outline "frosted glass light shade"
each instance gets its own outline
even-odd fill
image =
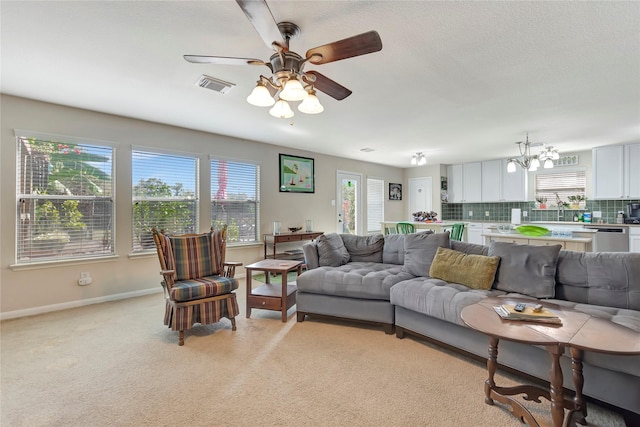
[[[553,160],[551,158],[547,158],[544,162],[544,168],[547,169],[553,168]]]
[[[284,119],[293,117],[294,113],[287,102],[281,99],[280,98],[270,110],[269,113],[273,116],[278,118],[282,118]]]
[[[251,94],[247,98],[247,102],[255,106],[265,107],[274,105],[275,101],[264,84],[260,83],[253,89]]]
[[[507,171],[508,173],[512,173],[516,172],[516,165],[513,161],[509,161],[507,164]]]
[[[295,78],[290,78],[285,84],[284,88],[280,94],[280,98],[287,101],[301,101],[307,97],[307,93],[304,89],[300,81]]]
[[[310,91],[308,95],[302,102],[298,107],[299,111],[308,114],[316,114],[320,113],[324,111],[324,107],[320,104],[319,100],[315,94],[315,91]]]

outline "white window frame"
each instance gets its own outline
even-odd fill
[[[21,130],[15,130],[17,148],[16,201],[16,228],[15,265],[30,265],[42,263],[63,262],[113,257],[115,253],[115,174],[116,144],[112,142]],[[43,145],[41,150],[33,150],[34,140]],[[40,166],[36,172],[33,168],[36,153]],[[105,156],[104,160],[96,161],[99,156]],[[71,175],[66,172],[70,170],[78,171]],[[42,215],[49,218],[37,220]],[[27,162],[32,165],[27,171]]]
[[[132,147],[131,164],[132,211],[131,215],[132,245],[132,254],[156,251],[151,231],[154,228],[176,234],[197,233],[199,229],[199,156],[195,154],[147,147]],[[146,195],[142,191],[145,185],[154,185],[145,189]],[[185,186],[184,191],[178,184]]]
[[[384,220],[384,214],[385,198],[386,194],[385,189],[385,182],[382,178],[367,177],[367,228],[367,233],[370,234],[382,233],[382,223]]]
[[[214,156],[210,156],[210,171],[211,193],[210,201],[211,217],[211,224],[215,229],[227,224],[227,246],[236,246],[260,243],[260,164],[250,161]],[[227,173],[231,166],[254,171],[242,176],[232,176],[226,175],[226,185],[220,185],[219,164],[227,164]]]
[[[562,170],[558,170],[554,169],[545,171],[540,171],[535,174],[534,181],[534,199],[543,196],[547,198],[547,203],[550,205],[557,206],[557,202],[555,194],[556,190],[562,202],[567,203],[568,201],[567,197],[570,195],[581,195],[586,197],[587,191],[587,185],[586,168],[563,168]],[[539,191],[538,187],[539,183],[538,179],[547,179],[551,176],[558,175],[568,175],[571,174],[576,174],[574,185],[571,182],[563,184],[559,184],[557,188],[551,188],[546,191]]]

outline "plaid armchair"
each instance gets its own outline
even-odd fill
[[[184,330],[191,328],[194,323],[207,324],[219,322],[223,316],[231,320],[233,332],[236,330],[235,316],[239,315],[239,308],[234,290],[238,289],[238,283],[234,276],[236,267],[243,264],[238,262],[225,262],[226,242],[226,228],[201,234],[167,235],[153,228],[153,234],[161,267],[162,280],[166,302],[164,324],[179,332],[179,345],[184,345]]]

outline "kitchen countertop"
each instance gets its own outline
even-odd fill
[[[554,241],[567,241],[581,243],[591,243],[593,239],[592,238],[580,237],[558,236],[553,236],[549,235],[543,236],[527,236],[516,232],[512,233],[498,233],[490,232],[488,233],[483,233],[482,236],[487,237],[510,238],[518,239]]]

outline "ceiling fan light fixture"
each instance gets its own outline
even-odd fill
[[[315,93],[317,93],[312,89],[308,91],[308,96],[302,101],[298,107],[299,111],[308,114],[316,114],[320,113],[324,111],[324,107],[321,105],[319,100]]]
[[[270,115],[271,115],[277,118],[287,119],[293,117],[294,113],[287,102],[285,100],[279,99],[275,104],[269,111]]]
[[[252,105],[262,107],[266,107],[274,105],[275,101],[272,97],[264,83],[258,81],[258,83],[251,93],[247,98],[247,102]]]
[[[286,101],[299,101],[304,100],[307,96],[307,91],[303,87],[300,81],[294,76],[292,76],[287,80],[281,93],[279,97]]]

